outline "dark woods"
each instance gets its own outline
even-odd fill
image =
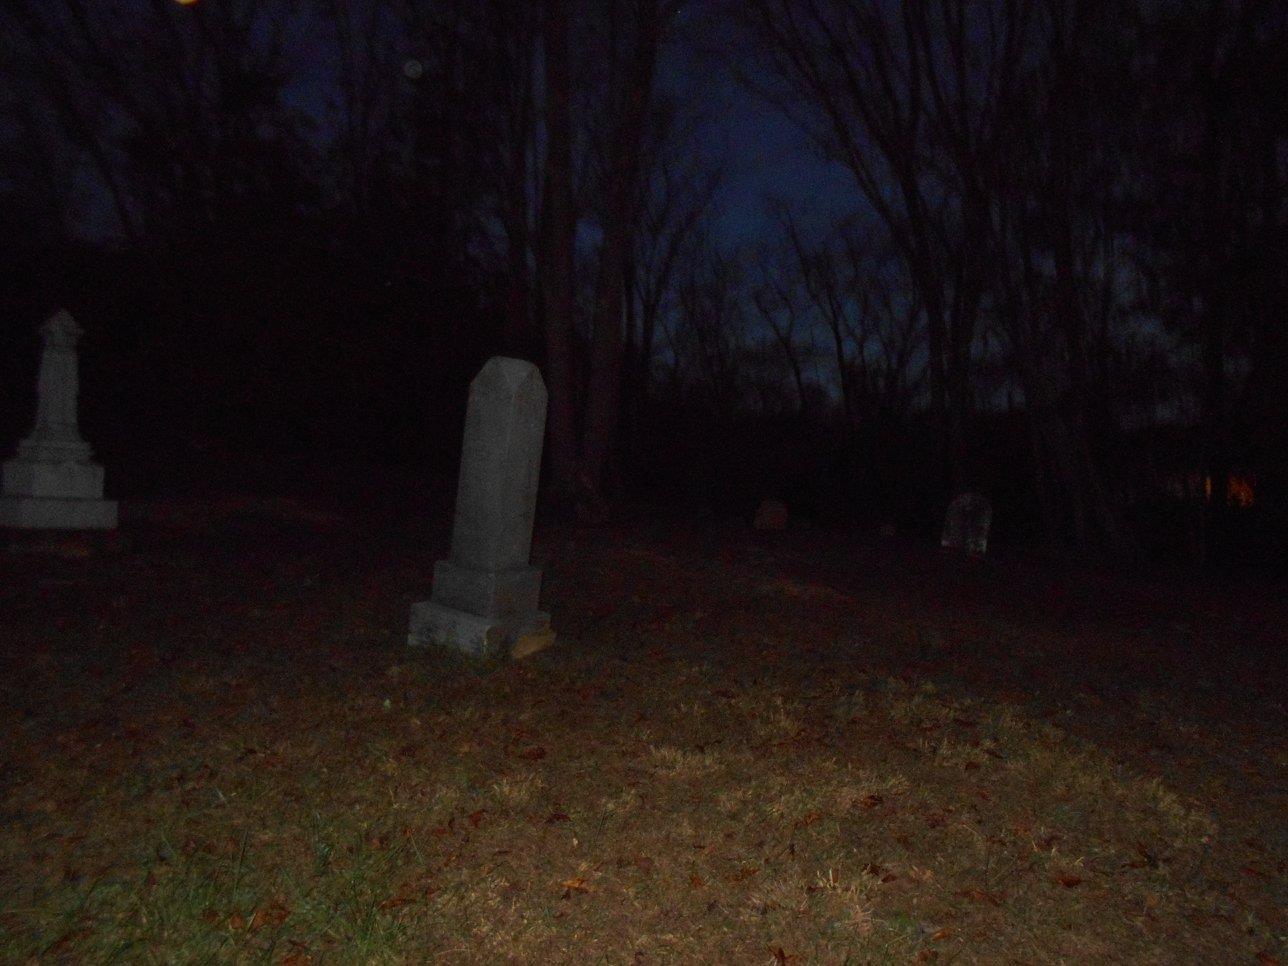
[[[832,0],[463,2],[444,0],[12,0],[0,9],[2,235],[15,282],[4,295],[3,440],[26,432],[36,319],[64,304],[86,324],[84,420],[108,459],[127,466],[157,453],[310,453],[452,468],[467,380],[486,356],[501,352],[538,361],[551,391],[545,479],[554,505],[601,517],[612,499],[631,492],[749,512],[761,496],[779,496],[807,517],[880,522],[929,533],[952,492],[975,488],[994,499],[1000,532],[1123,554],[1144,548],[1187,559],[1247,556],[1256,540],[1282,547],[1288,468],[1288,261],[1286,247],[1288,12],[1273,0]],[[815,153],[846,176],[822,228],[782,199],[767,199],[770,229],[748,243],[722,229],[750,200],[729,183],[718,130],[732,98],[744,116],[777,112],[792,119]]]

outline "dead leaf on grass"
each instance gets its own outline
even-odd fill
[[[481,822],[486,813],[486,809],[480,809],[473,812],[468,815],[468,822],[472,828],[477,828]]]
[[[553,824],[571,821],[570,817],[567,813],[561,812],[553,812],[546,818],[546,824]]]
[[[620,856],[616,861],[617,868],[623,869],[635,866],[640,872],[649,873],[654,869],[655,862],[651,857],[645,856]]]
[[[519,753],[519,757],[525,760],[534,761],[540,760],[545,758],[547,754],[546,749],[540,746],[533,746]]]
[[[412,903],[414,897],[408,893],[407,888],[405,887],[394,895],[386,899],[379,903],[378,908],[383,911],[389,911],[397,909]]]
[[[251,916],[248,928],[253,932],[265,926],[281,926],[291,914],[291,910],[282,900],[278,899],[256,909]]]
[[[562,898],[567,899],[574,893],[586,894],[591,892],[592,888],[583,877],[575,877],[564,880],[561,884],[565,888]]]
[[[818,822],[822,817],[822,812],[816,810],[812,810],[807,813],[799,820],[795,824],[795,828],[806,828]]]
[[[987,903],[996,907],[1000,907],[1003,903],[1001,897],[997,895],[978,888],[965,889],[961,894],[965,897],[975,901]]]
[[[862,871],[866,874],[875,877],[883,884],[895,881],[898,877],[896,874],[881,866],[874,863],[869,863],[864,866]]]
[[[1073,875],[1061,875],[1056,880],[1058,884],[1066,888],[1073,888],[1079,885],[1083,882],[1083,878]]]

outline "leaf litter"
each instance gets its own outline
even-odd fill
[[[556,628],[569,628],[555,647],[516,665],[478,669],[442,653],[409,654],[372,629],[400,627],[423,575],[394,571],[373,536],[301,559],[263,546],[254,563],[176,540],[132,550],[127,572],[149,572],[147,586],[120,582],[121,558],[0,562],[13,616],[5,618],[0,723],[10,736],[0,759],[0,954],[5,960],[210,959],[417,961],[674,960],[806,962],[944,960],[1283,961],[1283,707],[1242,667],[1224,667],[1226,694],[1199,699],[1165,675],[1166,647],[1140,636],[1145,607],[1122,606],[1093,623],[1048,622],[1030,600],[1050,592],[1025,566],[1004,574],[963,573],[913,548],[873,550],[791,535],[766,550],[741,533],[684,537],[567,530],[543,534]],[[1235,600],[1201,599],[1185,617],[1188,648],[1206,633],[1215,654],[1248,629]],[[21,603],[65,579],[46,610]]]

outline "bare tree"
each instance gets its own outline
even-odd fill
[[[870,0],[846,4],[831,0],[755,0],[742,6],[741,16],[778,83],[748,82],[795,120],[825,155],[845,166],[892,241],[916,289],[926,325],[931,399],[941,430],[946,485],[953,486],[960,474],[962,425],[970,406],[969,364],[983,293],[989,203],[981,181],[998,122],[1015,90],[1016,73],[1027,35],[1027,2],[996,3],[916,0],[896,5]]]
[[[696,153],[693,132],[679,127],[674,108],[668,106],[656,120],[651,151],[646,160],[648,176],[642,180],[635,240],[624,271],[629,285],[625,301],[626,318],[625,379],[628,418],[638,420],[647,401],[659,320],[673,294],[680,264],[700,249],[702,239],[701,226],[710,211],[720,180],[720,172]]]
[[[798,415],[805,415],[808,396],[798,340],[809,335],[810,324],[801,307],[801,298],[793,271],[781,263],[774,264],[767,255],[761,255],[760,280],[751,293],[750,298],[760,318],[769,329],[782,354],[782,359],[790,370],[796,393]]]
[[[16,0],[1,12],[10,70],[36,95],[25,110],[38,110],[46,127],[53,120],[52,153],[66,161],[61,180],[67,205],[83,158],[112,202],[121,238],[138,238],[143,231],[201,231],[254,207],[261,215],[289,208],[299,202],[302,115],[288,107],[281,97],[292,66],[284,36],[291,23],[292,0],[257,3],[246,0],[189,10],[172,4],[131,0],[97,6],[81,0],[56,0],[50,3]]]
[[[623,305],[627,290],[624,269],[627,253],[632,249],[646,125],[660,49],[665,31],[681,4],[678,0],[632,0],[628,27],[632,41],[624,61],[615,120],[603,187],[603,240],[600,250],[592,320],[592,339],[585,423],[578,481],[587,500],[602,502],[606,468],[612,452],[620,411]]]

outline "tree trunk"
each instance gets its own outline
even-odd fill
[[[511,209],[505,221],[507,256],[506,296],[503,343],[506,352],[512,355],[527,358],[532,354],[533,347],[532,314],[530,300],[531,287],[528,263],[529,239],[525,207],[511,203]]]
[[[574,493],[577,476],[577,433],[573,378],[573,342],[575,217],[572,186],[571,90],[569,62],[569,26],[567,0],[548,0],[545,46],[547,153],[546,157],[542,273],[541,283],[546,349],[546,377],[549,395],[548,451],[552,489],[558,498],[568,498]]]
[[[641,149],[663,21],[657,2],[648,2],[641,7],[633,57],[628,69],[622,113],[616,125],[606,182],[604,238],[600,254],[592,326],[591,366],[578,484],[588,505],[602,508],[606,472],[616,434],[620,410],[622,338],[622,309],[625,287],[623,272],[626,251],[632,243]]]

